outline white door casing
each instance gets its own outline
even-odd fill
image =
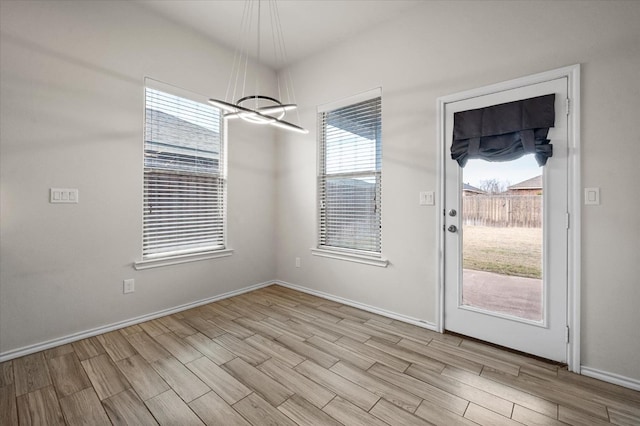
[[[567,363],[572,371],[579,372],[579,208],[580,204],[578,132],[579,126],[579,66],[577,65],[445,97],[438,99],[438,132],[440,156],[440,169],[439,230],[439,288],[437,325],[440,332],[446,329],[547,358]],[[544,238],[545,244],[543,265],[544,275],[544,314],[542,323],[534,323],[478,311],[460,303],[460,288],[462,281],[460,232],[446,232],[446,228],[453,224],[461,230],[460,215],[453,217],[443,214],[451,209],[460,211],[461,191],[461,171],[457,163],[450,159],[453,113],[556,92],[556,126],[550,130],[549,136],[555,153],[544,168]],[[566,339],[570,329],[569,343]]]

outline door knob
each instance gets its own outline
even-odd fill
[[[451,209],[449,212],[449,216],[454,217],[457,215],[457,211],[455,209]]]
[[[451,225],[448,227],[448,231],[453,233],[457,232],[457,227],[455,225]]]

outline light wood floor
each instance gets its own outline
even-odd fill
[[[559,425],[640,424],[640,393],[574,374],[556,366],[454,336],[440,334],[278,286],[270,287],[0,364],[0,425],[62,424],[199,425],[399,425],[455,424],[508,425]]]

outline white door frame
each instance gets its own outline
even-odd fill
[[[580,241],[581,213],[580,134],[580,64],[574,65],[499,83],[446,96],[437,99],[437,134],[438,146],[437,185],[440,194],[436,202],[438,235],[437,242],[438,263],[437,274],[436,331],[443,332],[445,327],[444,321],[444,215],[445,197],[445,179],[444,174],[446,157],[449,153],[451,135],[445,135],[445,104],[494,93],[565,77],[568,79],[569,114],[568,119],[568,183],[568,192],[567,199],[569,219],[567,268],[568,274],[567,281],[567,322],[570,332],[567,357],[569,370],[580,374],[580,294],[581,250]]]

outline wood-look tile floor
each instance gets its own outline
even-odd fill
[[[451,335],[444,335],[275,285],[246,294],[34,354],[0,364],[0,425],[113,424],[146,425],[368,425],[559,425],[640,424],[640,393],[568,372],[564,368]]]

